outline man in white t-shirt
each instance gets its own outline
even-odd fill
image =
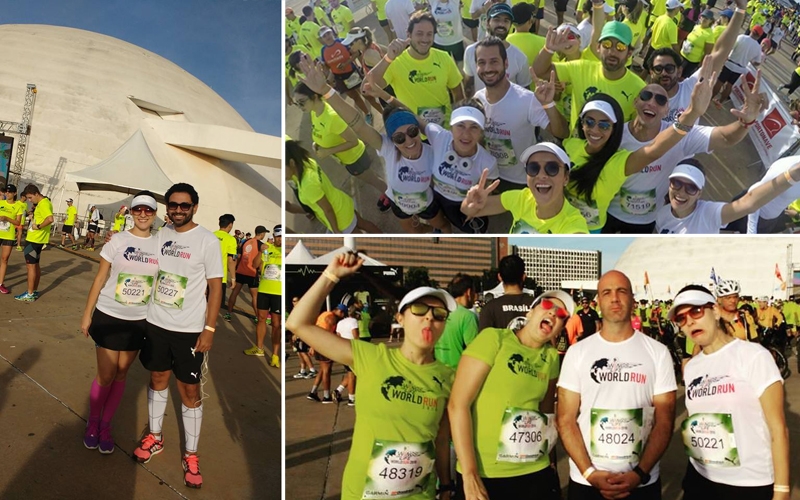
[[[148,396],[149,432],[134,451],[134,459],[143,464],[163,450],[162,424],[167,405],[168,386],[171,373],[175,374],[182,404],[182,419],[185,432],[186,450],[182,457],[185,485],[192,488],[201,488],[202,481],[197,454],[197,447],[203,414],[201,391],[202,379],[207,371],[206,354],[211,348],[221,301],[222,256],[219,241],[215,235],[192,220],[198,209],[199,195],[190,184],[180,183],[172,186],[166,193],[167,211],[174,225],[165,227],[157,233],[159,250],[159,270],[152,300],[149,304],[147,318],[147,333],[140,357],[143,366],[151,372]]]
[[[87,251],[94,251],[95,241],[95,237],[99,230],[100,213],[96,206],[93,204],[90,208],[90,216],[87,228],[87,233],[85,238],[84,247]]]
[[[339,321],[336,326],[336,334],[343,339],[352,340],[358,339],[359,332],[358,325],[358,319],[359,315],[354,305],[348,307],[340,303],[337,307],[347,316]],[[347,388],[348,396],[348,406],[355,407],[356,380],[356,376],[350,367],[345,365],[345,374],[339,386],[333,391],[332,395],[337,403],[342,399],[342,392]]]
[[[392,29],[398,38],[406,38],[410,16],[414,13],[416,9],[412,0],[388,0],[385,5],[385,13]]]
[[[733,86],[742,74],[746,72],[748,64],[752,64],[756,66],[760,65],[762,61],[762,52],[761,47],[758,41],[763,34],[763,29],[759,26],[755,26],[751,31],[749,35],[739,35],[713,89],[714,96],[720,94],[719,98],[712,101],[718,106],[729,98]],[[729,25],[730,26],[734,25],[733,19]]]
[[[528,89],[532,81],[526,55],[517,47],[509,43],[506,39],[509,33],[514,17],[511,7],[504,3],[496,3],[488,11],[488,18],[487,25],[489,29],[489,35],[494,36],[502,40],[506,50],[508,65],[506,72],[509,81]],[[464,55],[465,95],[470,96],[476,91],[483,89],[485,85],[480,79],[476,79],[477,64],[475,58],[475,51],[478,41],[467,47]]]
[[[659,461],[671,438],[675,413],[676,381],[670,354],[664,345],[633,328],[630,320],[634,302],[630,280],[620,271],[610,271],[603,275],[598,283],[598,295],[603,325],[598,333],[572,346],[565,356],[558,384],[557,424],[561,441],[570,458],[569,498],[594,499],[599,491],[606,499],[629,492],[634,499],[661,499]]]
[[[569,135],[568,124],[552,102],[544,104],[549,107],[545,109],[534,93],[510,82],[507,75],[508,62],[504,42],[496,37],[489,37],[477,43],[475,51],[477,77],[487,86],[475,93],[475,98],[482,102],[486,116],[485,133],[485,147],[496,159],[501,183],[498,191],[527,188],[527,176],[520,158],[523,150],[536,143],[533,127],[545,128],[556,137],[564,138]]]

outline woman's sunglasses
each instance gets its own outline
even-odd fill
[[[433,306],[423,303],[411,303],[408,308],[413,315],[421,317],[426,315],[430,309],[432,310],[433,319],[439,321],[445,321],[449,315],[449,312],[445,307]]]
[[[418,136],[420,132],[419,126],[414,125],[410,125],[405,132],[395,132],[391,137],[394,144],[401,145],[406,141],[406,137],[410,138],[414,138]]]
[[[684,313],[676,314],[673,319],[673,320],[679,327],[683,327],[686,323],[688,316],[696,320],[701,318],[705,313],[705,308],[711,308],[714,306],[708,304],[701,306],[694,306],[689,309]]]
[[[601,47],[605,49],[610,49],[613,47],[616,51],[623,52],[628,50],[628,45],[622,42],[618,41],[615,43],[610,40],[611,39],[607,39],[600,42]]]
[[[607,121],[598,121],[589,117],[585,117],[587,118],[583,118],[583,124],[589,129],[593,129],[596,125],[600,130],[605,132],[611,130],[612,126],[611,122]]]
[[[650,91],[642,90],[639,95],[640,100],[644,102],[650,101],[651,99],[655,98],[656,103],[660,106],[665,106],[669,102],[669,98],[667,96],[660,94],[656,94]]]
[[[149,207],[135,207],[131,209],[131,213],[134,215],[139,215],[144,214],[149,216],[155,214],[156,210]]]
[[[696,195],[700,190],[698,187],[691,183],[685,182],[675,179],[670,179],[669,182],[672,189],[677,191],[678,190],[683,189],[686,194],[690,196]]]
[[[564,308],[557,306],[554,302],[547,299],[542,299],[540,304],[545,310],[549,310],[555,308],[556,308],[555,313],[557,317],[561,319],[565,319],[569,317],[569,312]]]
[[[546,175],[550,177],[554,177],[558,175],[561,169],[561,165],[554,161],[550,161],[546,162],[543,166],[538,162],[527,162],[525,169],[528,176],[534,177],[538,176],[542,168],[543,168]]]

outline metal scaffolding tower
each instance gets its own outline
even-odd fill
[[[36,84],[28,84],[26,92],[24,108],[21,122],[13,122],[0,120],[0,133],[5,133],[18,134],[19,138],[16,145],[16,152],[14,165],[10,170],[9,182],[14,184],[18,183],[25,169],[27,146],[31,131],[31,125],[37,90]]]

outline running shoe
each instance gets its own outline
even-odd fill
[[[336,390],[335,389],[332,393],[333,398],[337,404],[341,402],[342,401],[342,397],[340,392]]]
[[[148,433],[141,441],[139,446],[133,451],[133,459],[140,463],[147,463],[153,456],[163,451],[163,437],[159,441],[152,433]]]
[[[63,244],[59,244],[58,247],[59,249],[63,249],[64,247],[64,245]]]
[[[88,449],[94,450],[98,448],[99,440],[100,440],[99,433],[99,420],[95,419],[89,419],[86,428],[83,441],[84,446]]]
[[[40,294],[37,289],[37,291],[34,291],[32,295],[33,295],[34,299],[36,299],[40,298]]]
[[[10,292],[10,290],[6,288],[3,284],[0,284],[0,293],[5,294],[9,294]]]
[[[249,349],[247,349],[243,351],[245,355],[264,357],[266,352],[262,349],[260,349],[256,346],[254,346]]]
[[[184,455],[182,459],[182,463],[185,474],[184,477],[184,483],[187,487],[200,489],[202,485],[202,478],[199,467],[199,460],[196,454],[192,454],[188,455]]]
[[[258,325],[258,319],[255,317],[254,317],[250,319],[252,319],[252,320],[255,325]]]
[[[355,405],[355,400],[348,400],[347,406],[352,407],[356,406]]]
[[[277,355],[272,355],[270,366],[273,367],[280,368],[280,357]]]
[[[330,404],[334,403],[333,399],[329,396],[325,397],[324,396],[321,400],[322,404]]]
[[[37,299],[36,298],[33,294],[29,294],[27,291],[23,293],[14,297],[17,300],[25,302],[33,302]]]
[[[231,315],[230,313],[226,313],[223,315],[223,319],[228,322],[231,322]]]
[[[21,252],[22,250],[23,252],[23,248],[22,246],[18,246],[17,245],[16,250]]]
[[[302,379],[307,378],[307,373],[302,371],[294,375],[293,376],[294,379]]]
[[[322,402],[321,401],[317,393],[315,392],[311,392],[307,395],[307,399],[310,400],[318,402]]]
[[[389,198],[387,197],[385,193],[380,196],[377,203],[377,206],[380,212],[387,212],[391,207]]]
[[[111,428],[109,424],[101,424],[99,434],[99,452],[102,454],[109,454],[113,453],[114,449],[114,441],[111,435]]]
[[[312,370],[306,374],[305,378],[308,379],[312,379],[316,377],[317,376],[317,372],[316,370]]]

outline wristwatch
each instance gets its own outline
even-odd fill
[[[633,470],[640,478],[642,486],[650,482],[651,478],[650,474],[645,472],[644,470],[643,470],[637,465]]]

